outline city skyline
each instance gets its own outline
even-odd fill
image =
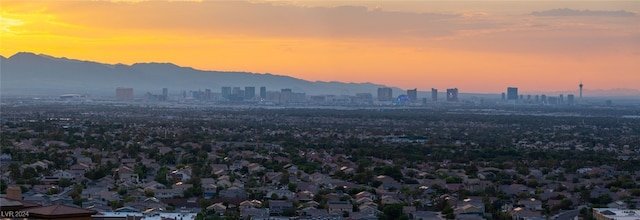
[[[602,90],[624,88],[636,89],[640,82],[638,57],[640,53],[640,29],[635,24],[640,22],[640,5],[625,1],[566,2],[504,1],[500,2],[388,1],[273,2],[263,1],[45,1],[3,1],[0,32],[3,49],[0,54],[7,57],[21,51],[48,54],[53,56],[107,63],[167,62],[203,70],[244,71],[282,75],[313,81],[369,82],[406,89],[415,88],[426,92],[433,88],[460,88],[463,92],[484,93],[501,93],[508,85],[520,87],[522,91],[574,91],[578,81],[590,82],[587,89]]]

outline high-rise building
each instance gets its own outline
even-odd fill
[[[387,87],[383,87],[385,88],[378,88],[377,96],[379,101],[393,101],[392,89]]]
[[[437,102],[438,96],[438,90],[436,88],[432,88],[431,90],[431,94],[432,102],[435,102],[433,103]]]
[[[255,96],[255,87],[245,87],[244,94],[244,98],[247,99],[253,99]]]
[[[458,90],[457,88],[453,88],[451,89],[447,89],[447,101],[456,102],[458,101]]]
[[[410,102],[417,102],[417,88],[412,89],[414,90],[407,90],[407,95],[410,100]]]
[[[506,95],[503,91],[503,93],[501,93],[501,100],[504,101],[506,100]]]
[[[568,105],[574,105],[574,96],[573,94],[569,94],[567,97],[567,101]]]
[[[372,93],[356,93],[354,98],[352,101],[352,102],[360,104],[365,104],[363,103],[369,104],[373,103],[373,97]]]
[[[267,91],[265,86],[261,86],[263,87],[260,87],[260,98],[265,99],[266,99],[267,95]]]
[[[564,95],[562,94],[559,95],[558,104],[563,104],[564,102]]]
[[[221,90],[221,94],[223,98],[228,98],[232,93],[232,88],[230,87],[222,87]]]
[[[580,92],[579,96],[580,100],[578,101],[582,102],[583,92],[583,84],[584,83],[580,82],[579,87],[580,91],[578,92]]]
[[[550,96],[549,98],[548,96],[547,102],[548,104],[553,105],[557,105],[558,103],[558,97],[554,97]]]
[[[133,100],[133,88],[127,88],[119,87],[117,88],[116,89],[116,99],[119,100]]]
[[[507,90],[507,100],[518,100],[518,88],[516,87],[508,87]]]
[[[543,104],[547,104],[547,96],[545,95],[541,95],[541,101]]]
[[[161,101],[167,101],[168,99],[168,88],[163,88],[162,90],[162,94]]]
[[[244,92],[242,91],[241,87],[233,87],[232,92],[233,95],[239,96],[241,96],[239,95],[244,96]]]

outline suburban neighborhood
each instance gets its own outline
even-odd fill
[[[634,219],[640,217],[640,181],[639,157],[640,123],[633,119],[623,121],[603,117],[581,118],[569,117],[505,116],[522,118],[520,123],[500,119],[504,116],[478,116],[468,109],[457,109],[455,115],[446,113],[455,110],[354,110],[190,109],[158,107],[75,105],[57,103],[44,105],[27,104],[3,105],[1,168],[2,188],[1,209],[28,213],[29,217],[49,219],[362,219],[459,219],[463,220],[484,219],[540,220],[545,219]]]

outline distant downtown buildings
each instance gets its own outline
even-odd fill
[[[451,89],[447,89],[447,96],[446,100],[452,102],[457,102],[458,100],[458,90],[457,88],[453,88]]]
[[[514,87],[508,87],[507,90],[507,100],[518,100],[518,88]]]
[[[369,104],[374,104],[374,96],[370,93],[358,93],[354,96],[342,95],[316,95],[307,97],[305,93],[297,93],[287,88],[276,91],[268,91],[265,86],[259,87],[259,94],[256,94],[256,87],[252,86],[239,87],[223,86],[220,89],[220,93],[216,93],[209,89],[194,91],[181,91],[178,96],[175,93],[171,96],[168,88],[162,88],[160,95],[148,92],[143,95],[142,100],[149,101],[172,101],[183,100],[220,101],[241,102],[246,101],[251,102],[253,101],[279,103],[300,103],[304,102],[317,103],[341,103],[346,104],[350,103]],[[402,104],[426,104],[428,100],[425,98],[419,99],[417,88],[406,90],[406,94],[402,94],[397,97],[393,97],[393,89],[388,87],[383,87],[377,89],[377,100],[380,102],[387,102],[390,104],[402,102]],[[134,100],[133,88],[128,88],[118,87],[116,90],[116,100],[125,101]],[[458,102],[458,88],[447,89],[447,101],[454,102]],[[431,100],[434,103],[438,101],[438,90],[432,87]]]
[[[384,101],[393,101],[393,99],[392,88],[385,87],[383,88],[378,88],[378,89],[377,93],[378,101],[386,102]]]
[[[560,94],[556,97],[552,97],[545,95],[536,95],[534,96],[530,95],[526,95],[526,99],[523,94],[518,94],[518,87],[507,87],[507,92],[502,94],[502,101],[504,102],[524,104],[541,104],[560,105],[564,104],[569,105],[575,105],[575,96],[572,94],[568,94],[565,102],[564,94]],[[582,91],[582,82],[579,87]]]
[[[438,90],[434,88],[432,88],[431,91],[431,96],[432,102],[435,102],[433,103],[437,102],[438,98]]]
[[[419,103],[418,90],[414,88],[406,91],[406,95],[403,94],[395,98],[393,96],[393,92],[392,88],[386,87],[381,87],[383,88],[378,88],[377,93],[377,100],[381,102],[400,102],[402,98],[406,98],[410,103]],[[450,102],[455,102],[459,101],[458,98],[458,88],[451,88],[446,90],[447,92],[447,96],[446,100]],[[438,90],[435,88],[431,88],[431,102],[438,102]],[[422,104],[426,104],[427,100],[426,98],[422,98]]]
[[[413,102],[417,102],[418,98],[417,97],[417,89],[412,89],[414,90],[407,90],[407,95],[410,101]]]
[[[425,105],[430,102],[427,98],[419,98],[417,88],[406,90],[406,94],[401,94],[395,98],[393,95],[393,89],[389,87],[382,87],[377,89],[377,96],[375,97],[370,93],[358,93],[354,96],[346,95],[316,95],[308,96],[304,93],[298,93],[288,88],[281,89],[280,91],[268,91],[265,86],[259,87],[258,95],[255,86],[236,87],[224,86],[220,88],[220,93],[216,93],[209,89],[194,91],[181,91],[179,97],[175,93],[170,98],[169,88],[162,88],[161,93],[158,95],[148,92],[143,96],[142,100],[151,101],[176,101],[183,100],[187,101],[192,100],[226,102],[251,102],[272,103],[276,104],[285,103],[337,104],[375,104],[374,100],[378,100],[378,104],[398,104]],[[573,94],[569,94],[565,97],[563,94],[553,97],[545,95],[541,95],[519,94],[518,87],[507,87],[506,92],[501,94],[501,98],[502,102],[525,104],[546,104],[557,105],[561,104],[576,105],[576,99]],[[118,87],[116,90],[116,100],[125,101],[134,100],[133,88]],[[445,99],[448,102],[459,102],[459,92],[458,88],[447,88]],[[438,103],[438,89],[432,87],[431,92],[431,103]],[[580,83],[579,88],[582,90],[584,84]],[[480,104],[485,100],[480,99]]]

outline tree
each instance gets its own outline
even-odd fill
[[[572,205],[573,207],[573,202],[569,199],[565,199],[561,200],[561,201],[559,205],[559,208],[563,210],[567,210],[571,209]]]
[[[296,192],[297,187],[297,183],[290,182],[289,184],[288,182],[288,187],[289,191]]]
[[[151,190],[148,189],[144,191],[146,197],[154,197],[155,195],[155,193]]]
[[[14,180],[22,176],[21,172],[20,171],[20,165],[17,163],[13,163],[9,165],[8,168],[10,172],[10,178],[14,179]]]
[[[442,214],[446,216],[444,217],[447,219],[455,219],[454,211],[452,207],[447,204],[446,203],[444,210],[443,208]]]
[[[402,209],[403,205],[401,204],[388,204],[383,207],[383,214],[385,219],[399,219],[402,214]]]
[[[122,196],[123,196],[127,194],[127,189],[123,188],[121,188],[118,190],[118,194]]]
[[[167,167],[161,167],[157,173],[154,179],[157,182],[165,185],[169,184],[169,181],[167,179],[167,177],[169,170]]]
[[[65,178],[61,178],[59,181],[58,186],[65,188],[66,187],[71,186],[71,181],[69,179]]]

